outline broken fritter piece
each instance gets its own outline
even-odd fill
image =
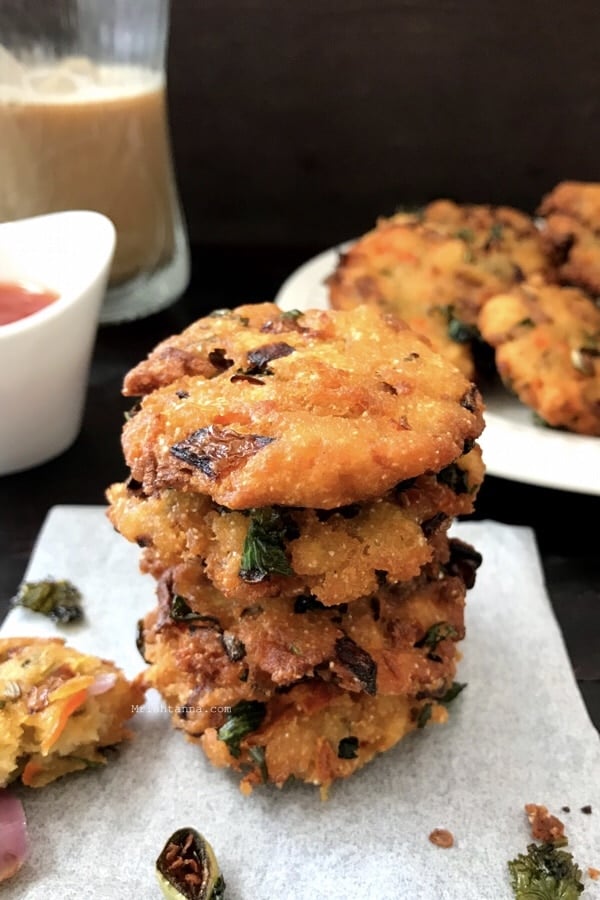
[[[497,368],[504,383],[547,424],[582,434],[600,436],[600,310],[580,289],[546,284],[540,279],[533,279],[528,282],[488,301],[479,318],[479,327],[484,338],[495,348]]]
[[[0,787],[18,778],[29,787],[41,787],[68,773],[105,764],[106,760],[101,750],[131,737],[125,723],[144,700],[144,687],[136,680],[130,683],[113,663],[75,651],[60,638],[0,638]]]

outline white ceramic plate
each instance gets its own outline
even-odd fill
[[[500,386],[486,393],[486,427],[480,440],[488,473],[501,477],[542,486],[590,494],[600,495],[600,439],[540,427],[533,424],[531,411]],[[284,309],[328,308],[328,296],[324,281],[335,269],[339,255],[351,245],[351,241],[325,251],[303,264],[285,280],[274,301]]]

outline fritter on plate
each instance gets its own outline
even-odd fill
[[[169,489],[148,497],[126,483],[113,485],[108,491],[110,521],[126,538],[142,547],[141,568],[157,577],[170,568],[187,563],[195,574],[200,570],[224,595],[250,603],[266,597],[312,593],[324,604],[338,604],[373,594],[382,583],[392,584],[416,577],[424,565],[445,551],[445,533],[454,516],[471,513],[484,472],[480,448],[476,446],[438,474],[421,475],[398,485],[380,499],[329,510],[278,507],[239,512],[216,506],[208,496]]]
[[[563,283],[576,285],[596,296],[600,294],[600,183],[565,181],[560,183],[542,199],[538,212],[544,219],[541,233],[545,248]]]
[[[105,764],[106,760],[101,749],[116,744],[131,736],[124,723],[133,715],[133,708],[144,703],[144,689],[139,681],[129,682],[118,668],[111,662],[81,653],[65,645],[63,639],[23,638],[0,638],[0,787],[18,778],[27,786],[40,787],[68,773]]]
[[[496,348],[496,365],[504,382],[524,404],[530,407],[549,425],[588,435],[600,436],[600,311],[586,295],[576,288],[549,285],[538,279],[533,279],[508,293],[497,296],[488,302],[480,315],[479,324],[483,337]]]
[[[126,378],[125,393],[144,394],[140,408],[124,426],[123,449],[133,478],[147,496],[168,489],[202,493],[231,510],[279,505],[329,509],[380,497],[403,480],[428,472],[438,472],[461,456],[465,443],[477,439],[483,428],[482,400],[477,388],[396,317],[369,306],[341,312],[316,310],[287,314],[272,304],[259,304],[203,318],[176,337],[165,342]]]
[[[535,274],[542,274],[551,278],[552,272],[545,254],[539,230],[531,217],[522,211],[512,207],[469,204],[459,204],[447,199],[441,199],[428,204],[422,212],[422,222],[443,230],[460,238],[467,243],[474,263],[504,282],[506,286],[519,282]]]
[[[413,330],[428,339],[435,350],[472,380],[476,371],[470,346],[473,332],[457,321],[453,313],[458,293],[464,290],[462,275],[466,265],[467,252],[461,239],[449,237],[402,214],[391,219],[380,219],[375,229],[358,239],[340,258],[336,269],[327,281],[329,303],[333,309],[347,310],[366,305],[392,311],[404,319]],[[470,282],[467,290],[474,290]]]
[[[401,213],[389,219],[380,219],[375,229],[360,238],[341,258],[338,267],[328,281],[330,303],[333,308],[346,309],[365,303],[392,309],[407,321],[410,326],[430,339],[434,347],[472,379],[476,373],[469,344],[477,337],[476,323],[478,312],[488,298],[518,282],[531,273],[545,271],[548,267],[537,229],[529,216],[508,207],[460,206],[445,199],[428,205],[418,215]]]
[[[375,597],[332,608],[323,607],[314,597],[278,598],[264,605],[244,608],[242,603],[228,601],[207,583],[179,583],[176,571],[163,578],[159,588],[159,607],[147,616],[143,628],[143,653],[150,666],[145,676],[148,685],[157,688],[171,708],[174,724],[194,739],[198,738],[213,761],[237,767],[236,759],[254,767],[253,779],[262,767],[253,765],[250,747],[261,746],[269,779],[280,785],[290,774],[314,782],[321,752],[331,759],[332,772],[317,783],[324,784],[336,777],[342,777],[397,740],[430,713],[452,684],[457,661],[456,644],[464,635],[464,602],[466,589],[473,584],[480,557],[469,545],[453,540],[448,564],[433,566],[418,579],[395,589],[382,588]],[[239,737],[236,755],[225,736],[241,724],[232,722],[228,709],[261,714]],[[337,743],[350,734],[358,737],[355,765],[335,764]],[[284,740],[291,721],[298,730],[297,739]],[[384,726],[384,712],[392,717],[388,728]],[[323,750],[323,736],[331,747]]]

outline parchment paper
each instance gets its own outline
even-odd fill
[[[395,900],[510,900],[507,861],[524,850],[531,837],[522,807],[527,802],[543,803],[565,821],[570,847],[581,868],[600,867],[600,748],[598,734],[587,716],[545,589],[532,531],[489,522],[456,523],[454,533],[473,544],[485,557],[474,589],[468,594],[467,631],[458,678],[469,686],[450,708],[450,723],[417,732],[346,781],[333,786],[328,802],[321,802],[316,787],[261,788],[245,799],[233,774],[211,767],[198,749],[172,729],[155,693],[134,720],[136,736],[104,769],[70,775],[40,790],[16,788],[26,808],[32,844],[32,855],[17,877],[1,886],[6,900],[105,900],[158,898],[161,894],[154,880],[154,861],[172,830],[193,825],[211,841],[226,879],[228,900]],[[27,573],[27,578],[70,577],[85,596],[85,625],[59,629],[41,616],[22,610],[11,611],[2,634],[64,634],[75,648],[114,659],[131,677],[144,666],[135,646],[135,623],[154,603],[154,581],[138,572],[139,551],[112,530],[102,507],[56,507],[48,514]],[[428,834],[436,827],[449,828],[456,840],[452,850],[431,845]],[[600,898],[600,885],[586,877],[584,898]],[[591,803],[592,816],[580,811]]]

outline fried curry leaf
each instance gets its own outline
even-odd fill
[[[465,683],[453,682],[453,683],[443,696],[439,698],[439,702],[447,706],[450,703],[466,688],[467,684]]]
[[[433,707],[431,703],[427,703],[419,710],[416,721],[417,728],[423,729],[431,718],[432,712]]]
[[[345,635],[335,641],[335,651],[338,661],[350,671],[367,694],[375,696],[377,692],[377,664],[368,652],[361,647],[349,636]]]
[[[231,755],[236,758],[240,756],[240,743],[247,735],[253,732],[259,727],[266,715],[266,705],[258,701],[248,701],[242,700],[233,707],[228,715],[227,721],[218,729],[217,734],[218,739],[226,743]]]
[[[207,478],[216,479],[227,475],[236,468],[245,464],[247,460],[273,441],[272,437],[250,434],[242,434],[232,429],[216,425],[212,425],[197,430],[182,440],[171,446],[169,452],[176,459],[198,470]]]
[[[447,486],[457,495],[466,493],[470,493],[470,489],[468,481],[468,473],[460,467],[457,463],[451,463],[437,473],[436,477],[438,481]]]
[[[80,620],[83,616],[81,604],[82,595],[76,586],[67,580],[59,580],[50,579],[39,582],[23,582],[17,595],[13,600],[13,604],[24,607],[47,616],[53,621],[59,624],[67,624]]]
[[[454,639],[458,637],[458,633],[453,626],[446,622],[439,622],[429,628],[422,639],[417,642],[414,646],[419,648],[426,647],[431,650],[435,650],[440,642],[447,639]]]
[[[169,838],[156,862],[155,871],[158,882],[164,896],[170,900],[223,900],[225,893],[225,883],[212,847],[205,838],[192,828],[183,828],[178,830]]]
[[[172,620],[178,622],[203,622],[210,626],[215,625],[220,628],[220,623],[216,617],[203,615],[192,610],[188,604],[185,598],[178,594],[173,594],[170,600],[169,607],[169,613]]]
[[[356,759],[358,754],[359,739],[355,736],[349,736],[340,740],[338,746],[338,758],[345,759]]]
[[[268,773],[265,755],[265,751],[264,747],[258,746],[249,747],[249,754],[251,758],[256,764],[260,772],[263,783],[268,783]]]
[[[550,843],[532,844],[527,847],[527,854],[519,854],[516,859],[508,862],[513,893],[516,900],[576,900],[585,888],[581,881],[582,872],[575,862],[571,853]]]
[[[292,575],[293,571],[285,553],[285,545],[286,527],[279,512],[271,507],[250,510],[250,522],[243,549],[239,574],[244,581],[251,583],[261,582],[273,574]]]

